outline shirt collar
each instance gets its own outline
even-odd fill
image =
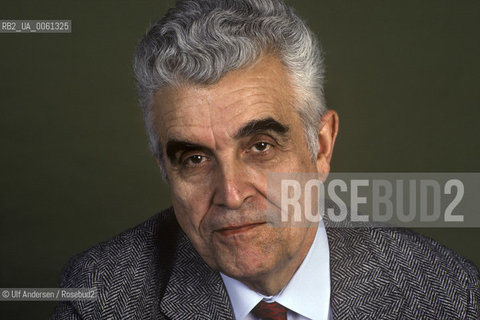
[[[243,320],[255,306],[259,302],[263,299],[268,302],[276,301],[291,310],[303,316],[313,320],[322,319],[328,319],[330,298],[330,277],[328,240],[324,224],[320,220],[314,241],[311,246],[307,255],[302,263],[287,285],[280,293],[275,296],[269,297],[264,296],[250,289],[243,283],[235,279],[229,277],[221,273],[222,278],[224,282],[231,301],[236,320]]]

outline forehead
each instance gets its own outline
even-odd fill
[[[288,73],[282,63],[274,57],[264,57],[251,67],[230,72],[217,83],[213,85],[205,86],[184,84],[174,87],[163,88],[157,91],[154,97],[154,121],[156,129],[162,140],[167,139],[186,139],[204,134],[206,130],[220,130],[227,135],[231,134],[243,124],[256,118],[272,117],[278,121],[288,122],[294,112],[293,106],[294,96]]]

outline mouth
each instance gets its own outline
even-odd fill
[[[227,237],[240,234],[245,233],[255,228],[266,224],[266,222],[258,222],[260,223],[255,223],[247,224],[236,226],[230,226],[216,230],[216,232],[225,237]]]

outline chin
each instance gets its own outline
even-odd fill
[[[259,277],[272,271],[273,268],[272,263],[267,263],[272,260],[266,258],[265,254],[256,254],[254,255],[248,255],[248,257],[243,256],[237,257],[231,257],[228,260],[223,257],[222,261],[218,263],[220,271],[231,277],[239,280],[246,279],[254,279]]]

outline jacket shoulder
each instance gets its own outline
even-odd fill
[[[129,314],[133,319],[137,315],[158,313],[157,303],[168,280],[169,269],[175,256],[176,243],[180,232],[172,209],[170,208],[154,216],[142,223],[121,233],[113,238],[94,246],[70,259],[64,268],[59,279],[59,287],[74,288],[95,288],[98,297],[93,301],[60,302],[51,318],[55,319],[63,319],[62,315],[80,314],[83,319],[110,318],[121,318]]]
[[[388,251],[393,261],[403,261],[403,263],[409,263],[410,266],[432,271],[436,270],[441,271],[448,270],[452,276],[471,277],[478,284],[479,271],[475,264],[462,256],[433,239],[405,228],[375,228],[372,233],[374,239],[380,246],[384,244],[389,247]]]
[[[345,266],[348,260],[361,261],[357,265],[359,269],[378,270],[377,274],[381,280],[376,279],[372,282],[383,282],[395,287],[403,302],[402,313],[420,316],[429,316],[442,318],[451,316],[469,319],[476,319],[480,314],[480,276],[479,269],[470,261],[464,258],[452,250],[432,239],[405,228],[379,227],[370,228],[346,229],[341,232],[336,232],[335,243],[342,253],[334,260],[338,267]]]
[[[111,274],[115,269],[130,268],[136,266],[143,266],[144,259],[148,259],[152,260],[156,250],[165,251],[174,241],[174,239],[162,239],[158,236],[163,232],[175,233],[177,224],[173,214],[173,210],[168,209],[159,213],[138,225],[129,229],[110,239],[100,243],[72,257],[63,269],[59,282],[62,287],[74,284],[78,285],[88,280],[82,280],[81,277],[87,274],[90,281],[94,280],[91,276],[93,271],[98,278],[103,274]],[[155,246],[162,242],[160,248]]]
[[[455,316],[466,319],[475,319],[480,316],[480,272],[476,265],[454,251],[432,239],[407,229],[381,229],[376,231],[379,239],[389,242],[390,251],[390,267],[397,275],[397,284],[403,292],[410,293],[416,298],[408,302],[410,310],[421,310],[427,314],[435,310],[436,315]]]

